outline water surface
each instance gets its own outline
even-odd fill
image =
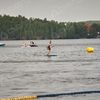
[[[34,40],[34,42],[39,46],[37,47],[28,47],[24,48],[23,49],[22,44],[24,41],[28,45],[31,40],[27,40],[23,41],[22,40],[18,41],[0,41],[1,43],[5,43],[7,45],[4,47],[0,47],[0,98],[10,98],[23,96],[36,95],[48,94],[59,93],[67,93],[71,92],[88,91],[100,91],[100,39],[70,39],[66,40],[52,40],[52,44],[55,46],[51,48],[51,54],[57,54],[57,57],[47,57],[43,55],[48,53],[47,52],[46,45],[48,44],[49,40]],[[52,97],[46,98],[41,98],[38,100],[67,100],[65,99],[72,100],[95,100],[93,99],[99,100],[100,96],[100,94],[96,93],[98,94],[92,94],[69,96],[63,96],[51,98]],[[95,48],[93,53],[89,53],[86,51],[87,47],[91,47]]]

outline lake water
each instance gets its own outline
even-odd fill
[[[47,48],[46,47],[49,41],[50,40],[34,40],[34,42],[39,46],[37,47],[27,47],[23,48],[21,43],[26,42],[27,46],[31,40],[10,41],[0,41],[0,43],[4,43],[7,45],[4,47],[0,47],[0,98],[10,98],[26,96],[35,95],[42,95],[49,94],[77,92],[84,91],[100,91],[100,39],[69,39],[65,40],[52,40],[52,45],[53,43],[54,47],[51,47],[51,54],[57,54],[57,56],[55,57],[48,57],[43,55],[48,53],[47,52]],[[41,98],[37,100],[94,100],[94,99],[98,100],[100,99],[100,95],[99,93],[96,93],[92,94],[88,94],[80,95],[82,94],[71,96],[63,96],[55,97]],[[91,47],[95,48],[93,53],[88,53],[87,51],[87,47]]]

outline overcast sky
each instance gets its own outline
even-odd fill
[[[32,17],[33,18],[38,18],[42,19],[47,18],[47,20],[54,20],[60,22],[69,22],[67,21],[74,22],[82,21],[93,20],[100,20],[100,0],[0,0],[0,14],[2,15],[6,14],[12,16],[16,16],[20,15],[24,16],[28,18]]]

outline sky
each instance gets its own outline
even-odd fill
[[[29,18],[33,17],[31,18],[37,18],[41,19],[48,18],[46,19],[50,21],[52,20],[60,22],[75,22],[91,20],[100,20],[100,0],[0,0],[0,14],[2,15],[7,14],[5,15],[16,16],[20,15],[24,16],[29,19]]]

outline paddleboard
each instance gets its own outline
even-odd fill
[[[56,56],[58,55],[53,55],[55,54],[49,55],[45,54],[44,56]]]

